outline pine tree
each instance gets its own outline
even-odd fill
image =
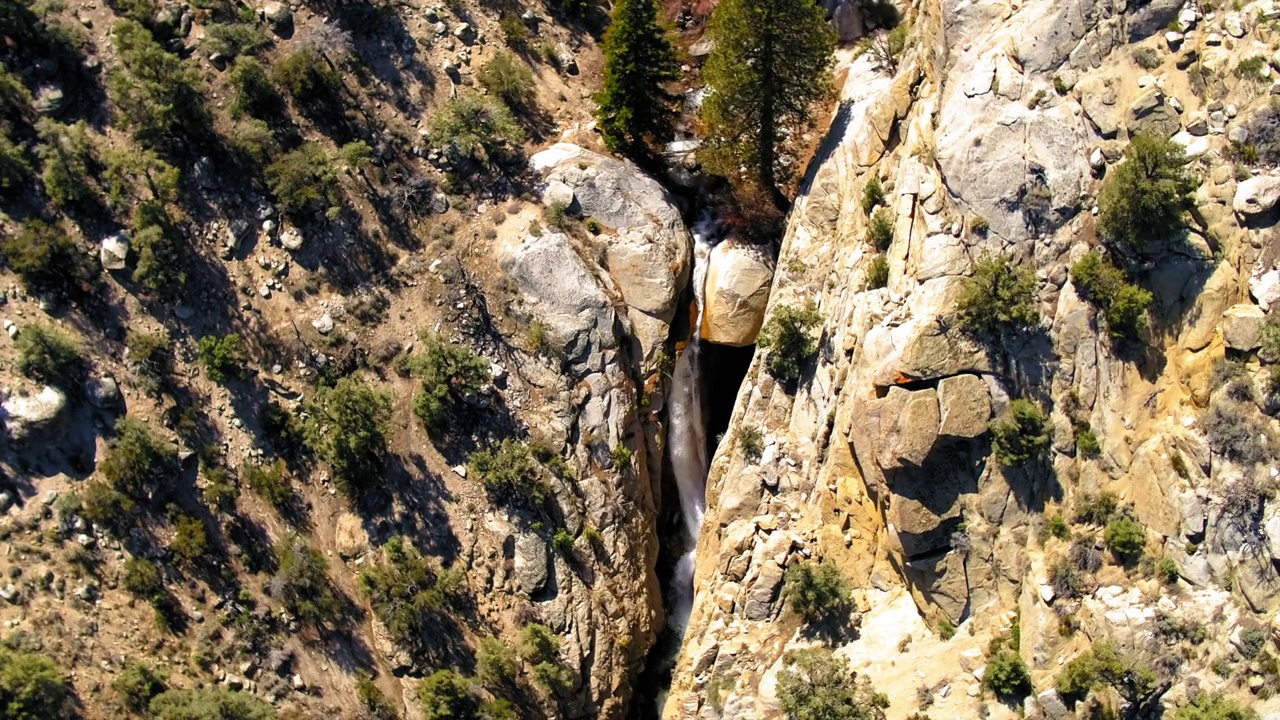
[[[707,168],[730,179],[736,185],[755,184],[768,193],[781,209],[787,205],[779,186],[787,177],[779,162],[786,138],[798,135],[812,119],[814,104],[830,93],[835,34],[826,21],[821,6],[811,0],[722,0],[712,15],[708,32],[716,44],[704,67],[702,75],[710,90],[702,109],[702,117],[709,131],[702,158]]]
[[[663,86],[679,78],[679,67],[666,32],[658,23],[656,0],[620,0],[614,8],[612,23],[605,35],[604,89],[598,96],[597,117],[604,142],[611,151],[623,151],[634,154],[643,151],[646,142],[668,137],[671,133],[677,97],[666,91]]]

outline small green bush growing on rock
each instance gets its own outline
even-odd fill
[[[58,207],[73,207],[91,199],[95,193],[89,183],[91,176],[89,168],[94,158],[94,144],[90,138],[87,125],[82,122],[71,125],[65,125],[49,118],[43,118],[37,123],[36,128],[40,143],[36,148],[36,154],[42,165],[41,179],[47,195]]]
[[[867,238],[869,244],[878,251],[883,252],[887,250],[893,242],[894,228],[894,223],[889,210],[882,208],[876,210],[871,217]]]
[[[808,333],[821,324],[822,319],[815,304],[810,300],[804,307],[786,306],[778,307],[759,333],[757,344],[768,351],[766,366],[771,375],[782,383],[793,384],[800,380],[804,362],[817,350],[817,343]]]
[[[742,425],[739,429],[737,437],[737,444],[740,451],[749,459],[753,459],[758,458],[762,450],[762,444],[763,440],[761,431],[756,425]]]
[[[8,720],[48,720],[67,717],[66,711],[73,694],[72,686],[53,661],[43,654],[10,649],[0,646],[0,715]]]
[[[212,54],[217,54],[227,58],[235,58],[242,55],[249,55],[259,52],[271,44],[270,38],[255,25],[247,23],[213,23],[207,27],[201,48]]]
[[[849,609],[850,603],[850,587],[847,581],[833,564],[810,561],[790,566],[784,576],[783,596],[787,599],[790,609],[806,622],[814,622]]]
[[[1153,299],[1150,292],[1125,281],[1125,272],[1114,265],[1099,253],[1092,252],[1085,255],[1071,267],[1071,278],[1083,296],[1101,309],[1106,317],[1108,329],[1113,339],[1135,339],[1145,323],[1147,310]]]
[[[392,536],[383,547],[381,560],[367,565],[359,577],[359,585],[369,599],[375,614],[396,640],[419,654],[433,642],[438,624],[465,584],[465,577],[460,570],[438,568],[409,543],[397,536]]]
[[[1047,531],[1052,537],[1064,540],[1070,538],[1070,530],[1063,516],[1058,513],[1048,518],[1047,523]]]
[[[1104,532],[1104,541],[1109,549],[1117,556],[1125,560],[1130,560],[1140,555],[1145,547],[1145,528],[1138,522],[1126,516],[1121,516],[1111,521],[1107,526]]]
[[[823,648],[810,648],[789,653],[784,659],[784,665],[777,675],[777,693],[779,701],[788,720],[882,720],[889,701],[887,697],[875,691],[867,679],[859,676],[850,669],[846,660]]]
[[[210,548],[208,538],[204,524],[199,518],[180,512],[173,520],[175,535],[170,543],[169,548],[176,558],[190,566],[197,566],[207,559],[207,554]]]
[[[1082,597],[1088,590],[1088,582],[1075,565],[1065,558],[1057,561],[1049,567],[1048,580],[1056,595],[1060,597],[1069,599]]]
[[[1074,516],[1075,522],[1099,526],[1105,525],[1110,522],[1119,510],[1119,498],[1112,492],[1104,491],[1096,495],[1086,494],[1078,501],[1074,510]]]
[[[1154,48],[1150,47],[1137,47],[1132,52],[1132,56],[1135,63],[1144,70],[1153,70],[1161,65],[1160,53]]]
[[[399,716],[395,707],[378,686],[372,675],[365,671],[358,671],[355,686],[357,699],[373,720],[393,720]]]
[[[1114,170],[1099,196],[1098,228],[1103,236],[1114,248],[1131,253],[1143,252],[1151,241],[1165,240],[1182,228],[1184,214],[1192,208],[1192,197],[1196,184],[1186,169],[1187,159],[1184,149],[1171,140],[1142,132],[1134,137],[1125,152],[1125,161]]]
[[[1172,585],[1176,583],[1180,576],[1179,570],[1175,561],[1168,557],[1162,557],[1155,565],[1155,575],[1163,584]]]
[[[32,325],[23,329],[18,336],[16,343],[18,353],[17,368],[21,374],[35,380],[68,389],[83,378],[85,364],[80,343],[64,332],[52,326]]]
[[[979,259],[957,303],[961,329],[972,335],[993,338],[1005,332],[1020,332],[1034,327],[1040,320],[1035,305],[1035,277],[1028,268],[1014,266],[1008,257],[988,255]]]
[[[990,429],[992,436],[992,453],[1002,465],[1009,466],[1019,465],[1042,455],[1050,446],[1050,436],[1044,412],[1038,404],[1024,399],[1019,399],[1012,402],[1007,412],[1000,418],[992,422]]]
[[[1032,692],[1033,687],[1029,671],[1025,663],[1017,652],[1011,649],[1002,649],[989,660],[983,680],[984,685],[1002,699],[1019,701]]]
[[[878,175],[872,174],[866,185],[864,186],[861,203],[861,207],[867,216],[871,216],[873,212],[878,206],[884,202],[885,196],[884,190]]]
[[[381,468],[386,451],[386,434],[391,412],[391,397],[385,391],[373,387],[357,377],[348,376],[330,388],[320,388],[306,406],[308,412],[302,428],[307,445],[332,468],[337,486],[350,497],[359,493],[365,484],[382,484]]]
[[[889,263],[887,257],[882,254],[876,256],[871,262],[867,272],[867,289],[872,290],[879,289],[887,286],[889,278]]]
[[[1114,688],[1130,703],[1144,697],[1154,689],[1157,679],[1153,670],[1148,666],[1131,658],[1122,657],[1109,641],[1098,641],[1084,653],[1067,663],[1054,683],[1062,699],[1073,705],[1086,697],[1091,690],[1105,685]]]
[[[1090,459],[1097,458],[1101,453],[1101,447],[1096,435],[1089,427],[1081,427],[1076,430],[1075,435],[1076,447],[1081,456]]]
[[[164,592],[164,586],[159,569],[153,562],[144,558],[132,557],[124,563],[124,573],[122,583],[126,590],[139,598],[150,599]]]
[[[1249,57],[1241,59],[1234,68],[1234,74],[1240,79],[1253,82],[1261,82],[1264,78],[1261,73],[1268,66],[1268,62],[1267,58],[1261,55],[1254,55]]]
[[[238,379],[244,376],[247,359],[243,341],[237,333],[231,333],[224,336],[207,335],[201,338],[198,345],[198,357],[200,364],[204,366],[210,379],[219,382],[230,379]]]
[[[447,343],[433,334],[425,334],[422,339],[424,351],[406,359],[405,365],[410,374],[421,381],[421,388],[413,403],[414,412],[432,433],[442,433],[449,429],[451,420],[455,421],[467,398],[481,391],[490,381],[490,364],[465,346]]]
[[[559,652],[559,639],[548,627],[539,623],[529,623],[522,629],[518,646],[521,658],[531,664],[557,661]]]
[[[501,440],[495,451],[478,451],[472,454],[470,460],[470,470],[490,494],[500,501],[535,508],[541,505],[550,494],[551,488],[543,476],[541,467],[534,459],[527,444],[510,438]]]
[[[311,210],[322,209],[331,220],[340,215],[342,199],[337,173],[329,155],[319,143],[309,142],[279,157],[266,168],[266,177],[269,188],[279,202],[282,211],[287,215],[298,217]]]

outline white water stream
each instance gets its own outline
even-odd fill
[[[700,351],[699,331],[704,303],[704,290],[707,262],[716,228],[714,219],[705,215],[692,227],[695,242],[692,280],[697,311],[690,344],[677,360],[673,373],[669,402],[669,451],[690,548],[676,563],[671,581],[672,597],[669,624],[681,638],[688,624],[694,598],[694,579],[696,546],[705,511],[705,485],[708,469],[706,433],[706,412],[701,394]]]

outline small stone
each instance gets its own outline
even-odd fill
[[[1175,50],[1182,44],[1185,39],[1184,34],[1180,32],[1170,31],[1165,34],[1166,42],[1171,50]]]
[[[329,313],[325,313],[311,322],[313,328],[322,335],[326,335],[334,329],[335,324],[332,317]]]
[[[465,465],[455,465],[452,469],[455,474],[459,477],[465,479],[467,475],[467,469]]]
[[[269,285],[265,283],[260,286],[258,290],[258,294],[263,298],[270,298],[272,293]]]
[[[1221,35],[1217,33],[1211,33],[1205,37],[1205,44],[1209,46],[1220,46],[1223,40]]]
[[[106,237],[101,241],[99,255],[101,263],[104,269],[109,271],[125,269],[130,247],[128,239],[123,233],[116,233]]]

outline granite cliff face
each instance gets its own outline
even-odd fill
[[[780,715],[774,682],[785,650],[809,644],[780,597],[785,569],[810,557],[836,563],[856,588],[862,627],[837,650],[893,700],[887,716],[984,717],[1016,714],[980,689],[988,643],[1016,622],[1036,690],[1023,707],[1029,717],[1065,718],[1071,713],[1052,688],[1061,664],[1107,636],[1133,658],[1169,655],[1168,623],[1204,627],[1207,638],[1160,668],[1160,701],[1172,708],[1202,689],[1235,691],[1266,707],[1271,677],[1246,659],[1231,671],[1208,672],[1219,657],[1237,662],[1239,635],[1270,627],[1279,589],[1271,531],[1276,502],[1265,499],[1276,470],[1272,444],[1258,466],[1230,461],[1207,439],[1212,418],[1230,403],[1257,439],[1275,432],[1264,361],[1256,356],[1275,291],[1272,174],[1262,166],[1232,162],[1258,136],[1257,113],[1268,113],[1273,7],[1259,3],[1217,13],[1170,3],[944,2],[918,2],[906,13],[911,39],[895,73],[879,71],[869,55],[841,58],[841,101],[790,216],[769,298],[769,311],[814,300],[823,316],[818,351],[793,394],[771,379],[757,351],[710,469],[706,515],[697,554],[696,599],[665,718],[766,718]],[[1095,309],[1069,280],[1069,266],[1097,244],[1095,198],[1133,134],[1145,131],[1170,137],[1187,148],[1200,190],[1189,231],[1146,267],[1140,280],[1154,293],[1153,321],[1140,354],[1118,353]],[[1013,345],[983,348],[956,328],[956,300],[979,257],[1001,254],[1035,270],[1040,325]],[[1062,596],[1049,571],[1075,544],[1101,542],[1101,529],[1078,519],[1080,506],[1109,492],[1146,528],[1146,569],[1108,562],[1090,570],[1079,597]],[[1038,467],[1006,469],[992,459],[988,423],[1021,396],[1049,411],[1053,453]],[[872,177],[881,179],[894,226],[887,287],[869,290],[867,276],[876,252],[868,243],[862,191]],[[735,439],[747,429],[762,433],[762,451],[748,454]],[[1154,561],[1176,568],[1177,582],[1162,586],[1151,573]],[[1059,539],[1046,528],[1060,514],[1075,540]],[[1096,455],[1076,447],[1083,428],[1101,443]]]

